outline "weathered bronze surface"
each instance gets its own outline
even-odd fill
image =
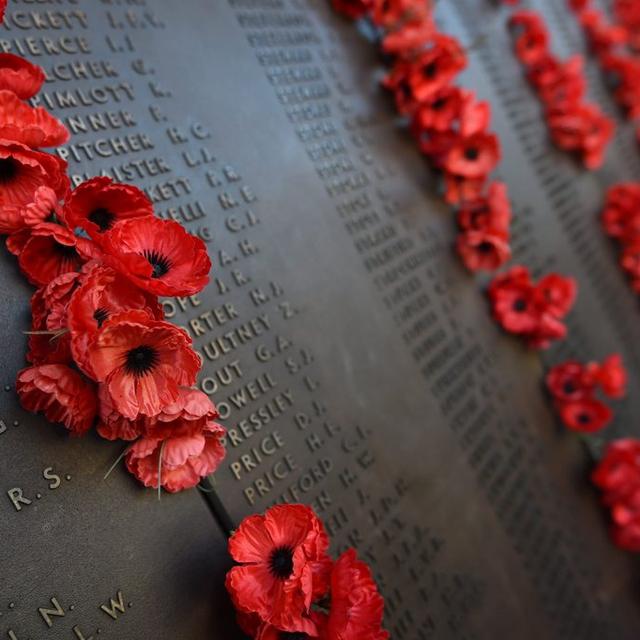
[[[384,68],[365,32],[333,15],[324,0],[146,0],[32,2],[13,0],[0,39],[0,49],[19,53],[44,66],[49,78],[39,100],[72,129],[72,142],[61,150],[76,181],[100,173],[146,187],[160,216],[174,218],[208,242],[214,264],[212,283],[200,296],[165,301],[166,316],[189,331],[205,363],[200,386],[218,405],[229,431],[227,460],[215,477],[216,495],[165,496],[160,503],[118,469],[105,483],[101,477],[121,451],[95,438],[69,442],[62,430],[19,411],[12,388],[2,394],[2,490],[0,637],[41,639],[99,638],[238,638],[222,589],[227,560],[222,529],[281,500],[313,503],[332,534],[336,552],[352,544],[373,567],[387,601],[387,625],[395,640],[573,639],[636,640],[640,635],[636,566],[631,557],[615,550],[607,538],[606,519],[588,482],[589,454],[558,426],[540,385],[545,365],[571,357],[594,359],[620,351],[630,371],[630,397],[616,406],[616,420],[605,437],[639,432],[640,332],[637,304],[616,265],[615,252],[599,230],[598,215],[606,185],[640,176],[640,164],[631,129],[623,123],[604,170],[590,175],[550,146],[537,104],[510,53],[504,13],[487,0],[438,2],[439,23],[471,48],[471,63],[461,82],[492,102],[494,126],[504,145],[500,177],[509,183],[514,206],[514,253],[538,275],[553,269],[577,277],[581,295],[569,319],[570,337],[540,358],[494,327],[478,282],[462,270],[451,250],[456,221],[434,193],[437,186],[377,82]],[[11,385],[24,357],[30,291],[5,252],[1,266],[4,384]],[[581,39],[561,1],[540,0],[560,55],[583,50]],[[589,69],[590,91],[606,110],[617,116],[594,67]],[[114,619],[102,608],[121,591],[125,607]]]

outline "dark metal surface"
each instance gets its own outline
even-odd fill
[[[479,282],[462,271],[451,251],[455,219],[434,195],[436,186],[377,83],[383,68],[365,34],[331,14],[324,0],[214,0],[38,3],[14,1],[0,44],[43,65],[50,77],[40,101],[72,128],[72,143],[62,151],[77,179],[100,172],[147,187],[160,215],[174,217],[210,243],[214,281],[201,296],[165,303],[169,318],[189,330],[206,364],[200,385],[218,403],[229,431],[228,458],[216,477],[218,521],[237,523],[243,516],[283,500],[313,503],[333,535],[336,551],[352,543],[373,566],[387,601],[387,624],[395,640],[515,638],[634,640],[640,636],[636,564],[608,542],[605,519],[588,484],[589,458],[578,439],[560,430],[540,388],[544,366],[567,357],[600,358],[615,350],[623,353],[631,374],[631,397],[620,404],[608,437],[638,431],[640,366],[638,310],[596,221],[606,184],[640,175],[639,157],[624,126],[603,171],[589,175],[549,146],[537,103],[511,56],[502,11],[480,0],[437,3],[440,24],[474,49],[462,82],[491,101],[506,160],[499,169],[514,198],[514,256],[540,273],[555,269],[578,278],[581,296],[569,320],[570,338],[540,359],[498,331],[490,320]],[[120,473],[104,484],[100,477],[118,451],[92,439],[68,444],[59,431],[37,419],[19,417],[20,427],[10,427],[17,413],[11,392],[4,397],[2,491],[18,486],[45,496],[18,514],[6,498],[1,565],[16,603],[26,612],[18,637],[73,638],[70,622],[57,637],[36,613],[55,593],[89,612],[87,637],[97,627],[102,599],[131,584],[133,605],[101,638],[235,637],[224,625],[222,583],[226,559],[222,537],[196,492],[156,501]],[[6,255],[2,265],[3,324],[9,335],[2,371],[10,383],[23,358],[28,292]],[[560,1],[534,2],[548,18],[559,54],[580,50],[581,41]],[[49,495],[41,473],[49,465],[74,477]],[[35,28],[32,14],[46,15],[63,13],[62,28]],[[596,74],[590,72],[592,95],[612,110]],[[14,607],[0,617],[0,634],[11,628]]]

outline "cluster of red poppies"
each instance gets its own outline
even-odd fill
[[[455,78],[466,67],[467,57],[459,40],[437,31],[430,3],[423,0],[332,0],[335,10],[353,19],[367,17],[380,32],[382,52],[393,57],[392,69],[383,81],[384,86],[393,92],[398,113],[410,119],[412,133],[422,152],[443,176],[444,198],[450,204],[458,206],[457,218],[460,229],[456,244],[457,253],[468,269],[494,271],[508,262],[511,256],[510,241],[511,208],[506,184],[488,178],[501,158],[499,137],[489,130],[492,109],[487,102],[478,100],[473,92],[453,85]],[[545,347],[553,340],[565,336],[566,328],[560,321],[572,305],[575,297],[575,283],[554,273],[543,280],[543,286],[536,288],[529,282],[526,267],[514,267],[509,273],[495,279],[489,291],[496,318],[507,331],[523,335],[532,347]],[[532,289],[509,310],[503,303],[513,286]],[[530,293],[537,289],[555,296],[551,302]],[[527,273],[526,282],[519,276],[511,275]]]
[[[358,559],[354,549],[348,549],[334,562],[328,555],[329,540],[321,521],[308,506],[291,504],[272,507],[263,515],[251,515],[244,520],[229,540],[229,553],[239,565],[232,568],[227,575],[226,585],[238,614],[239,625],[250,637],[260,640],[278,640],[284,638],[334,640],[386,640],[391,636],[381,627],[385,605],[368,566]]]
[[[577,287],[574,280],[554,273],[545,276],[536,283],[532,280],[528,268],[521,266],[516,266],[494,278],[490,285],[488,293],[495,319],[508,332],[522,336],[530,347],[542,349],[547,348],[552,341],[564,338],[567,330],[563,320],[575,301]]]
[[[640,294],[640,183],[619,183],[610,187],[607,192],[602,218],[602,223],[606,233],[617,241],[620,247],[620,264],[629,277],[632,288]]]
[[[629,35],[628,43],[631,49],[636,53],[640,52],[640,4],[635,0],[614,0],[612,6],[614,14],[619,24],[623,25]]]
[[[592,475],[592,479],[595,484],[603,493],[603,502],[609,508],[612,521],[612,539],[616,545],[626,550],[634,552],[640,552],[640,441],[633,439],[622,439],[613,442],[607,447],[603,456]]]
[[[575,14],[589,45],[608,81],[616,101],[625,111],[629,119],[635,120],[640,118],[640,60],[628,50],[631,41],[633,25],[632,14],[636,21],[635,29],[639,29],[637,22],[640,15],[640,5],[635,1],[636,8],[633,14],[623,8],[621,16],[629,15],[628,21],[624,18],[618,23],[609,22],[604,13],[592,7],[591,0],[570,0],[570,5]],[[637,40],[640,29],[635,36]],[[622,8],[625,3],[619,3]],[[638,39],[636,45],[640,44]]]
[[[541,15],[534,11],[520,10],[512,15],[509,23],[514,35],[514,52],[526,69],[528,81],[535,90],[545,109],[545,117],[552,140],[561,149],[576,153],[586,168],[595,169],[602,165],[606,149],[613,136],[615,125],[595,104],[585,101],[586,81],[583,67],[584,62],[581,56],[576,55],[563,62],[551,52],[549,32]]]
[[[620,356],[616,353],[605,359],[602,363],[592,362],[585,364],[575,361],[568,361],[553,367],[546,376],[546,383],[560,417],[567,428],[584,433],[591,433],[601,430],[611,421],[613,414],[609,406],[597,397],[598,389],[609,398],[622,398],[626,392],[627,375]]]
[[[0,233],[8,235],[6,243],[30,283],[38,287],[31,300],[32,323],[26,359],[32,364],[18,374],[16,388],[24,409],[44,413],[50,421],[62,423],[74,435],[84,434],[97,423],[97,432],[106,439],[133,441],[126,453],[127,467],[143,484],[175,491],[196,485],[203,476],[213,472],[224,456],[223,428],[215,422],[218,412],[205,393],[191,388],[202,364],[185,331],[165,321],[158,296],[185,296],[194,294],[206,286],[211,265],[204,242],[188,234],[180,224],[155,218],[151,201],[137,187],[112,182],[109,178],[93,178],[71,191],[64,161],[38,148],[56,146],[69,140],[66,128],[42,108],[33,108],[23,101],[36,94],[45,79],[42,69],[17,56],[0,53]]]

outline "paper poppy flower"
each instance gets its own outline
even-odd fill
[[[25,145],[17,142],[0,140],[0,183],[2,187],[0,191],[0,212],[7,206],[17,206],[22,207],[32,203],[36,191],[40,186],[48,187],[53,190],[60,200],[64,198],[69,188],[69,180],[66,174],[67,163],[53,155],[31,149]]]
[[[536,303],[546,311],[558,317],[562,317],[567,314],[574,304],[577,294],[577,284],[573,278],[565,277],[555,273],[551,273],[540,279],[535,288]]]
[[[74,435],[82,435],[90,429],[95,419],[97,411],[97,401],[95,387],[78,373],[65,365],[55,364],[47,364],[23,369],[17,376],[16,390],[23,408],[31,412],[42,412],[50,422],[61,423]]]
[[[627,373],[619,354],[613,354],[608,357],[598,366],[592,374],[595,380],[602,390],[605,395],[612,398],[622,398],[626,393],[627,377]]]
[[[508,241],[508,235],[504,232],[496,232],[489,230],[472,230],[459,233],[456,243],[456,250],[466,268],[472,271],[494,271],[507,262],[511,256],[511,251]]]
[[[601,65],[612,88],[614,97],[617,102],[626,112],[628,118],[633,119],[640,117],[640,62],[635,56],[609,53],[601,58]]]
[[[371,9],[374,0],[332,0],[332,6],[335,11],[351,19],[357,19],[363,16]]]
[[[339,557],[334,566],[331,577],[331,606],[327,626],[327,637],[343,640],[387,640],[391,635],[382,628],[384,601],[378,590],[369,568],[364,562],[358,560],[354,549],[349,549]]]
[[[124,220],[103,236],[102,246],[108,263],[139,287],[157,295],[172,296],[186,296],[195,294],[204,288],[208,282],[211,264],[206,247],[202,240],[190,234],[177,222],[150,217]]]
[[[18,142],[32,148],[45,147],[54,147],[63,144],[69,140],[69,132],[66,128],[58,119],[51,115],[43,107],[33,107],[22,101],[12,92],[5,90],[0,90],[0,138]]]
[[[438,34],[433,39],[428,49],[419,54],[411,63],[407,70],[407,82],[413,97],[418,101],[425,100],[449,84],[467,65],[466,55],[458,40],[449,36]]]
[[[606,448],[603,456],[593,472],[591,477],[593,482],[602,492],[606,504],[611,505],[617,502],[624,501],[640,487],[640,441],[632,438],[614,440]]]
[[[547,108],[563,109],[567,110],[579,104],[586,92],[586,81],[584,71],[584,61],[581,55],[576,55],[563,62],[552,56],[544,58],[531,67],[527,75],[528,80],[536,90],[540,99]]]
[[[21,238],[13,238],[21,243],[18,258],[19,267],[31,283],[39,286],[47,284],[63,273],[78,271],[84,262],[76,249],[77,240],[72,232],[56,223],[45,222],[17,233]]]
[[[371,18],[374,24],[378,26],[393,29],[404,23],[422,19],[428,19],[432,17],[432,12],[429,3],[422,0],[373,0],[372,5]]]
[[[128,219],[153,216],[153,205],[143,191],[134,186],[115,182],[107,177],[94,177],[84,182],[72,191],[64,202],[63,217],[66,224],[73,229],[78,227],[84,229],[92,239],[99,241],[102,235],[111,229],[117,222]]]
[[[599,108],[591,104],[580,104],[568,109],[550,109],[547,115],[547,121],[552,139],[559,148],[577,153],[585,167],[589,169],[596,169],[602,165],[607,147],[615,131],[615,125],[613,121],[601,112]]]
[[[140,414],[152,417],[160,413],[164,407],[175,402],[179,396],[179,387],[194,385],[201,361],[191,347],[191,340],[185,331],[167,322],[151,320],[145,311],[129,311],[113,316],[106,320],[89,345],[89,362],[97,381],[105,383],[115,406],[126,418],[135,419]]]
[[[586,398],[580,400],[563,402],[559,404],[558,409],[562,420],[565,426],[572,430],[584,433],[592,433],[603,429],[611,420],[613,416],[611,409],[602,402],[594,398]]]
[[[13,234],[28,227],[32,227],[44,222],[58,219],[60,212],[60,206],[58,196],[50,187],[40,186],[34,192],[32,201],[25,205],[0,205],[0,234]]]
[[[229,551],[233,559],[242,565],[233,567],[227,575],[226,585],[236,608],[245,613],[256,613],[266,622],[285,631],[306,633],[312,636],[317,632],[316,625],[309,616],[312,601],[328,591],[331,562],[327,555],[328,539],[322,523],[311,509],[303,505],[279,505],[269,509],[264,515],[254,515],[244,519],[229,541]]]
[[[150,320],[163,320],[162,308],[154,295],[139,289],[115,270],[98,263],[90,266],[82,284],[74,293],[71,298],[68,310],[68,324],[71,335],[71,349],[75,360],[79,368],[90,377],[94,376],[89,360],[89,345],[106,320],[125,311],[136,310],[146,312]]]
[[[494,316],[506,331],[517,334],[530,334],[535,332],[539,321],[539,312],[535,305],[534,298],[534,288],[527,269],[521,266],[517,266],[494,278],[487,292],[492,303]]]
[[[548,55],[549,47],[549,38],[546,26],[542,18],[536,13],[532,11],[521,10],[514,13],[510,19],[509,24],[515,35],[514,49],[517,57],[522,63],[528,66],[535,64]]]
[[[195,487],[201,479],[213,473],[225,457],[226,452],[223,443],[225,429],[217,423],[210,421],[196,434],[170,436],[163,440],[150,437],[144,437],[137,440],[130,446],[125,457],[126,467],[144,486],[157,488],[159,486],[172,493]]]
[[[0,24],[3,21],[7,3],[7,0],[0,0]]]
[[[546,380],[547,387],[554,399],[561,401],[577,401],[589,396],[593,392],[594,383],[591,377],[587,375],[586,368],[580,363],[576,361],[568,361],[555,366],[547,373]]]
[[[200,433],[208,423],[213,422],[219,417],[216,407],[204,393],[195,389],[181,388],[175,402],[164,407],[160,413],[152,418],[141,415],[134,420],[130,420],[119,412],[103,384],[100,390],[100,420],[98,426],[98,431],[101,436],[109,440],[121,439],[126,440],[133,440],[141,436],[163,440],[170,437],[179,436],[189,436]]]
[[[640,183],[620,183],[608,188],[605,205],[602,216],[602,223],[607,234],[612,237],[623,240],[632,238],[640,235]]]
[[[444,200],[449,204],[456,205],[465,203],[471,201],[475,201],[482,197],[488,176],[483,176],[476,178],[470,178],[447,172],[443,174],[444,182]]]
[[[495,180],[489,185],[486,196],[473,201],[464,202],[458,212],[458,222],[461,229],[465,231],[479,231],[491,229],[499,231],[508,231],[512,216],[511,208],[506,184]]]
[[[57,277],[47,285],[39,288],[32,296],[31,301],[32,327],[28,339],[28,350],[26,358],[31,364],[71,364],[72,360],[70,340],[70,335],[67,328],[67,310],[71,296],[78,284],[80,273],[66,273]]]
[[[500,146],[496,134],[481,132],[470,136],[459,138],[450,149],[443,163],[443,168],[447,173],[465,178],[478,179],[487,176],[495,167],[500,159]]]
[[[45,75],[42,69],[38,66],[31,63],[26,59],[16,55],[8,53],[0,53],[0,91],[9,91],[15,94],[19,98],[23,100],[29,99],[37,94],[45,80]]]
[[[591,49],[596,55],[601,56],[610,52],[615,48],[628,42],[629,35],[626,29],[620,25],[609,23],[602,12],[593,9],[589,9],[581,12],[579,19],[580,24],[584,31]]]

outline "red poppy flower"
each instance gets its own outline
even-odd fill
[[[582,12],[580,16],[580,23],[586,35],[591,49],[597,55],[602,55],[627,42],[629,38],[629,34],[625,28],[619,25],[609,23],[602,12],[590,9]]]
[[[49,284],[38,289],[31,298],[32,325],[32,332],[29,336],[27,360],[33,364],[68,364],[72,363],[70,336],[67,327],[67,310],[71,296],[79,282],[80,274],[76,273],[65,273],[52,280]]]
[[[190,234],[177,222],[150,217],[124,220],[103,236],[103,247],[108,262],[140,288],[157,295],[174,296],[186,296],[195,294],[204,288],[208,282],[211,264],[206,247],[202,240]]]
[[[115,182],[107,177],[94,177],[84,182],[71,192],[65,201],[63,211],[63,216],[66,223],[72,229],[79,227],[85,230],[93,240],[99,241],[102,235],[113,227],[119,221],[133,218],[153,216],[153,205],[144,192],[134,186]]]
[[[592,474],[592,482],[603,491],[605,502],[610,505],[626,499],[640,487],[640,440],[628,438],[614,441],[608,445],[600,461]]]
[[[434,36],[435,30],[435,25],[430,16],[425,18],[419,18],[405,22],[394,30],[389,32],[383,37],[382,44],[382,49],[385,53],[407,57],[417,54],[430,40]]]
[[[640,511],[635,511],[631,517],[630,512],[624,517],[627,522],[624,526],[614,526],[611,533],[614,544],[624,550],[636,553],[640,551]]]
[[[562,317],[567,314],[575,302],[577,294],[577,285],[574,279],[561,276],[555,273],[551,273],[542,278],[535,287],[536,302],[545,312],[549,312],[558,317]]]
[[[561,401],[578,401],[590,396],[593,391],[594,383],[587,374],[585,367],[580,363],[576,361],[568,361],[555,366],[547,373],[546,380],[547,387],[554,399]]]
[[[466,268],[472,271],[484,270],[489,271],[495,270],[507,262],[511,256],[511,252],[508,241],[507,233],[479,230],[472,230],[460,233],[457,238],[456,249]]]
[[[634,281],[640,278],[640,236],[636,236],[631,239],[626,239],[619,260],[621,266]]]
[[[23,207],[32,203],[37,189],[42,186],[51,188],[61,200],[66,194],[69,187],[69,180],[66,175],[67,163],[53,155],[31,149],[23,144],[16,142],[0,140],[0,183],[2,187],[0,191],[0,213],[7,207]]]
[[[33,201],[26,205],[10,205],[0,206],[0,234],[12,234],[28,227],[32,227],[51,219],[58,219],[60,212],[60,206],[58,197],[54,191],[48,187],[42,186],[37,188],[33,196]]]
[[[509,230],[512,214],[506,183],[495,181],[489,185],[487,196],[463,204],[458,212],[458,222],[461,229],[465,231],[474,231],[492,230],[505,232]]]
[[[384,601],[378,590],[369,568],[364,562],[358,560],[354,549],[349,549],[339,557],[334,566],[331,577],[331,607],[327,625],[327,637],[343,640],[387,640],[391,635],[382,628]]]
[[[134,419],[140,414],[151,416],[158,415],[164,407],[178,401],[179,387],[193,385],[200,367],[200,360],[191,347],[191,340],[185,331],[167,322],[151,320],[145,311],[134,310],[112,316],[103,325],[89,345],[89,361],[97,381],[106,383],[113,402],[118,410],[127,418]]]
[[[614,122],[602,113],[597,106],[590,104],[580,104],[568,109],[550,109],[547,115],[547,120],[552,139],[556,145],[562,149],[579,153],[583,165],[589,169],[595,169],[601,166],[608,145],[613,135],[615,128]]]
[[[97,401],[95,387],[76,372],[65,365],[57,364],[47,364],[25,368],[18,374],[16,388],[21,403],[25,410],[32,412],[43,412],[49,421],[63,424],[74,435],[82,435],[91,428],[97,413]]]
[[[310,508],[303,505],[279,505],[269,509],[264,515],[253,515],[245,518],[229,541],[229,551],[234,560],[242,564],[231,569],[227,575],[226,586],[237,609],[245,613],[256,613],[266,622],[286,631],[307,633],[312,636],[317,632],[316,625],[309,616],[311,604],[314,598],[324,595],[328,591],[331,561],[327,555],[328,537],[321,522]]]
[[[524,64],[528,66],[535,64],[547,56],[549,51],[549,38],[547,29],[543,19],[536,12],[521,10],[512,15],[509,23],[516,35],[514,46],[517,58]]]
[[[500,159],[500,147],[498,137],[492,133],[481,132],[467,137],[459,137],[447,153],[443,163],[444,170],[449,174],[471,179],[479,179],[488,175],[495,167]]]
[[[106,388],[102,385],[99,392],[100,402],[100,421],[98,425],[98,432],[104,438],[110,440],[120,439],[125,440],[133,440],[141,436],[149,437],[161,440],[171,437],[196,435],[202,432],[206,425],[216,420],[219,416],[216,407],[203,392],[193,389],[183,388],[179,390],[178,398],[174,403],[164,406],[159,414],[151,418],[143,415],[131,420],[122,415],[117,409]]]
[[[558,407],[561,418],[566,427],[572,430],[584,433],[592,433],[603,429],[611,420],[613,415],[611,409],[606,405],[597,399],[588,397],[580,400],[563,402],[559,403]]]
[[[580,102],[586,93],[586,83],[584,71],[584,61],[581,55],[576,55],[563,62],[553,56],[549,56],[538,61],[529,71],[527,75],[528,80],[535,88],[540,98],[547,108],[568,109],[572,108]]]
[[[68,308],[68,324],[71,334],[71,349],[78,367],[90,377],[94,377],[89,360],[89,344],[107,319],[120,313],[131,310],[139,310],[147,313],[149,320],[163,320],[163,311],[155,296],[137,288],[128,280],[112,269],[97,263],[89,267],[83,283],[73,294]]]
[[[3,21],[7,3],[7,0],[0,0],[0,23]]]
[[[334,10],[351,19],[357,19],[365,15],[371,8],[373,0],[332,0],[332,5]]]
[[[19,232],[25,239],[18,257],[18,261],[20,268],[30,282],[38,286],[47,284],[61,274],[79,270],[84,261],[76,249],[76,238],[71,231],[56,223],[44,222],[35,227]]]
[[[619,354],[612,354],[603,361],[600,365],[596,367],[592,374],[595,380],[602,390],[604,394],[612,398],[622,398],[626,393],[627,377],[627,373]]]
[[[538,325],[534,332],[526,337],[526,342],[529,347],[533,349],[546,349],[555,341],[560,340],[565,338],[567,333],[567,327],[557,318],[549,313],[542,312],[539,318]]]
[[[465,52],[458,40],[449,36],[438,34],[433,38],[429,48],[418,55],[411,63],[408,69],[407,80],[412,96],[419,102],[426,100],[438,91],[446,86],[466,67],[467,63]]]
[[[13,92],[20,99],[25,100],[30,98],[37,94],[45,80],[45,75],[42,69],[38,66],[19,56],[8,53],[0,53],[0,90]]]
[[[620,183],[608,188],[602,219],[605,230],[609,236],[617,238],[630,238],[640,234],[640,183]]]
[[[5,90],[0,90],[0,138],[18,142],[32,148],[58,146],[68,141],[69,137],[69,132],[61,122],[41,107],[34,108],[22,101],[12,92]]]
[[[170,436],[165,439],[142,437],[131,445],[126,455],[125,460],[128,469],[144,486],[157,488],[159,484],[166,490],[173,493],[194,487],[205,477],[216,470],[224,458],[226,453],[223,443],[225,428],[212,421],[208,421],[199,433]]]

